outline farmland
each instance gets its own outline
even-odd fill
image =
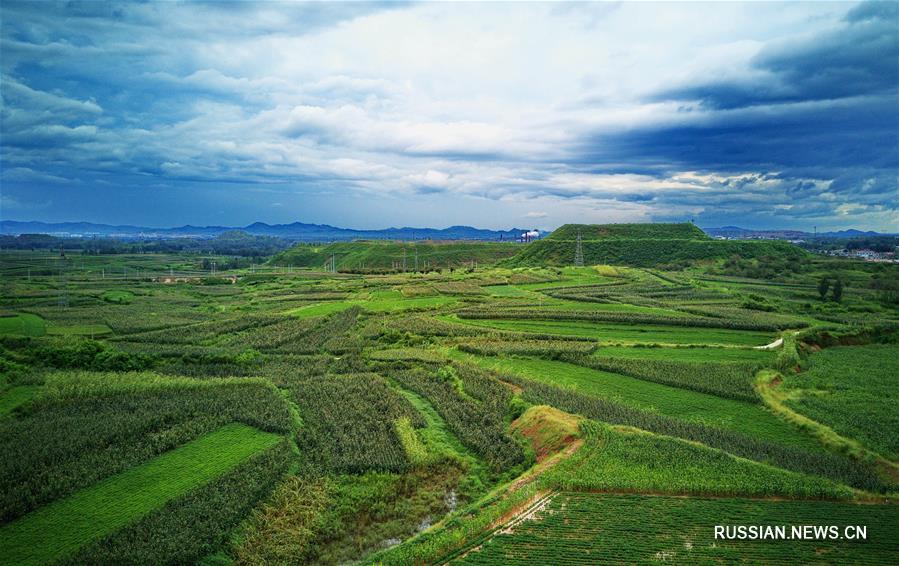
[[[194,253],[90,254],[80,250],[0,252],[0,554],[14,563],[355,563],[730,562],[885,562],[899,550],[890,534],[899,529],[896,397],[898,306],[875,289],[885,277],[899,277],[896,266],[828,261],[783,245],[719,245],[688,225],[572,225],[534,243],[348,242],[322,245],[303,244],[254,259]],[[715,524],[810,525],[868,525],[867,540],[764,541],[713,540]],[[824,273],[850,280],[840,301],[819,298],[815,284]],[[588,266],[574,268],[568,255],[580,230]]]

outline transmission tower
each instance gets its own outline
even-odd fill
[[[580,229],[577,234],[576,243],[575,256],[574,261],[574,265],[578,267],[584,267],[584,259],[582,245],[582,238]]]

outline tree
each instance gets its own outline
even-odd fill
[[[833,286],[832,297],[835,302],[840,302],[842,297],[843,291],[843,284],[841,279],[837,279]]]
[[[818,290],[821,300],[825,299],[827,292],[829,288],[829,281],[826,277],[822,277],[818,284]]]

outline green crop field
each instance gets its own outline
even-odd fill
[[[656,496],[580,494],[561,493],[555,496],[536,516],[500,533],[457,561],[470,564],[508,564],[657,563],[662,561],[683,564],[735,562],[824,564],[847,563],[890,564],[899,550],[899,545],[892,535],[899,526],[895,506],[856,505],[813,501],[809,502],[661,497]],[[791,525],[832,525],[838,528],[838,536],[845,536],[846,527],[866,526],[866,540],[780,540],[715,540],[714,525],[788,526],[786,532],[792,536]],[[848,535],[856,536],[855,530],[849,530]]]
[[[186,242],[192,251],[142,253],[130,242],[121,254],[74,250],[0,251],[0,562],[79,564],[210,564],[653,563],[890,563],[899,550],[899,448],[896,444],[899,307],[883,292],[884,281],[899,278],[897,266],[817,257],[783,242],[711,240],[690,224],[662,225],[570,225],[537,242],[346,242],[312,245],[238,239],[249,248],[235,255],[205,254],[198,247],[224,245],[218,239]],[[867,540],[713,540],[714,525],[822,525],[867,525]],[[839,275],[848,283],[839,299],[818,296],[818,280]],[[587,266],[572,266],[578,230]]]
[[[0,528],[0,551],[6,560],[16,564],[41,564],[64,557],[93,540],[113,532],[177,497],[213,479],[252,455],[274,445],[279,436],[241,425],[229,425],[147,462],[111,477],[10,523]]]
[[[860,441],[871,449],[893,460],[899,460],[899,438],[895,432],[899,427],[899,414],[897,410],[896,380],[899,376],[899,346],[895,345],[846,346],[827,349],[809,358],[805,372],[788,376],[782,386],[788,393],[787,405],[831,427],[837,432]]]
[[[817,446],[815,441],[800,429],[778,418],[758,405],[650,382],[619,374],[587,368],[563,362],[530,358],[495,359],[458,353],[457,358],[505,374],[513,375],[573,390],[590,396],[619,402],[625,405],[689,421],[749,434],[760,438],[793,446],[812,448]]]
[[[19,314],[15,315],[0,316],[0,334],[31,336],[42,336],[46,331],[45,323],[40,317],[32,314]]]

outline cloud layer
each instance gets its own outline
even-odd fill
[[[493,227],[535,224],[550,228],[569,221],[696,220],[702,225],[738,224],[750,227],[853,227],[899,231],[896,208],[899,167],[899,6],[895,3],[548,4],[252,3],[151,3],[131,4],[3,2],[1,43],[2,218],[123,222],[151,224],[314,221],[356,226],[474,224]]]

